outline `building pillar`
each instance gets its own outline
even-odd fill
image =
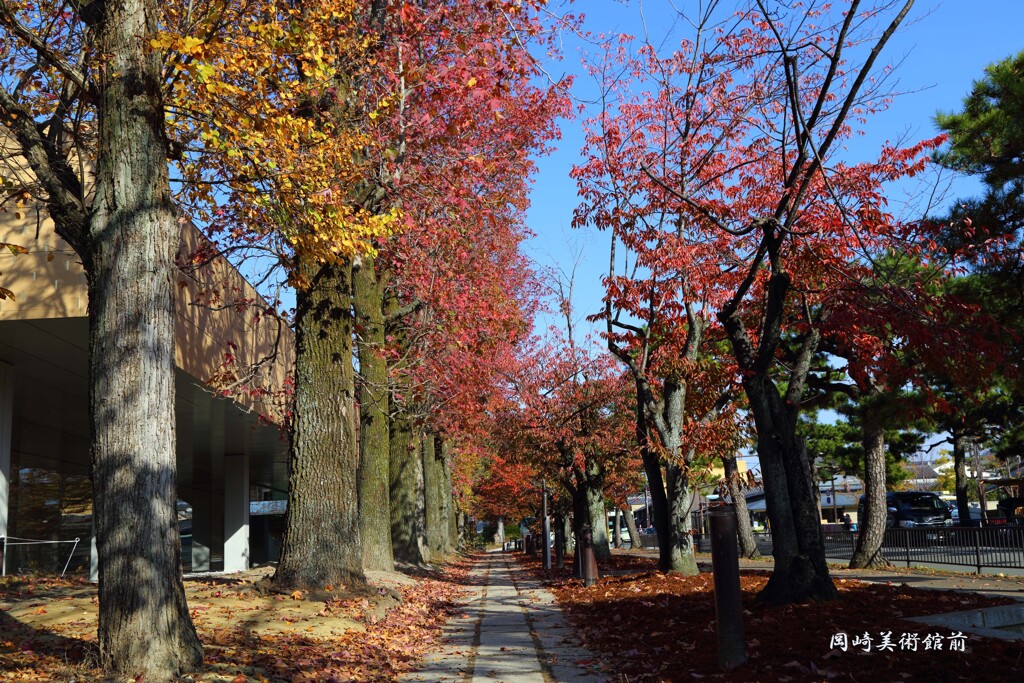
[[[210,492],[203,490],[196,490],[192,500],[188,501],[192,508],[191,572],[211,571],[211,549],[213,545],[212,534],[213,527],[211,497]]]
[[[249,455],[247,449],[239,454],[224,454],[224,572],[230,572],[249,569],[249,513],[250,509],[249,490]]]
[[[226,425],[225,411],[230,401],[226,399],[215,399],[209,409],[210,432],[207,452],[205,456],[199,450],[197,457],[206,461],[209,471],[205,482],[196,482],[198,509],[193,507],[193,522],[200,535],[199,541],[206,549],[209,556],[205,565],[206,571],[219,571],[224,570],[225,511],[224,492]]]
[[[8,531],[8,514],[10,483],[11,452],[13,421],[13,392],[14,376],[13,367],[5,363],[0,363],[0,537],[6,538]],[[5,543],[0,548],[0,562],[3,566],[3,573],[6,574],[6,562]]]

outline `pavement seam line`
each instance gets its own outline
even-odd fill
[[[478,614],[474,624],[473,638],[470,652],[467,658],[466,667],[466,671],[460,680],[461,683],[471,683],[475,675],[475,668],[478,650],[481,642],[482,626],[486,604],[491,570],[490,562],[488,563],[483,579],[483,584],[480,597],[477,602],[478,606]]]
[[[516,590],[519,604],[527,624],[528,630],[535,649],[536,658],[540,667],[544,683],[559,683],[554,676],[549,654],[544,648],[535,626],[534,620],[526,604],[524,592],[520,587],[520,582],[517,581],[507,558],[503,557],[512,583]]]

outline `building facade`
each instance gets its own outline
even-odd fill
[[[0,214],[0,240],[27,248],[28,254],[0,254],[0,285],[15,295],[0,301],[0,530],[3,572],[96,573],[91,519],[92,497],[89,477],[88,344],[87,291],[84,271],[71,247],[58,238],[43,211],[32,208]],[[210,388],[210,379],[272,356],[262,367],[260,384],[270,389],[283,387],[294,357],[292,334],[273,319],[255,313],[261,309],[223,305],[235,301],[261,302],[253,288],[222,258],[193,273],[182,271],[176,291],[176,409],[178,507],[185,571],[238,570],[277,556],[275,530],[281,507],[287,488],[287,448],[274,403],[263,396],[222,397]],[[181,263],[188,263],[202,239],[194,227],[183,223],[179,253]],[[278,513],[250,516],[250,510]]]

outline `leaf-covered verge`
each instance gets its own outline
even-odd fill
[[[726,675],[718,667],[713,579],[708,566],[696,577],[656,572],[654,559],[616,555],[610,571],[591,588],[585,588],[565,570],[555,571],[548,585],[576,629],[582,644],[599,656],[592,665],[610,680],[632,683],[664,683],[704,679],[735,681],[899,681],[1016,680],[1024,662],[1024,642],[1001,641],[967,634],[965,652],[949,650],[951,629],[929,627],[905,619],[1010,603],[1014,601],[971,593],[918,589],[903,585],[872,584],[852,579],[836,578],[839,598],[834,602],[767,607],[754,600],[769,578],[769,572],[741,571],[748,663]],[[833,634],[846,632],[850,643],[847,651],[831,647]],[[917,650],[901,649],[900,638],[905,634],[918,634]],[[926,649],[924,639],[935,632],[942,636],[942,650]],[[873,641],[870,653],[852,642],[867,632]],[[885,632],[891,632],[892,651],[877,649]],[[539,560],[522,558],[523,562],[541,574]]]
[[[438,649],[443,623],[454,614],[469,565],[454,562],[441,573],[394,583],[394,589],[380,589],[377,597],[317,601],[299,591],[291,595],[268,594],[256,588],[260,576],[251,574],[185,581],[189,610],[205,648],[204,668],[180,679],[189,683],[367,682],[395,681],[404,672],[414,669],[425,653]],[[95,585],[80,579],[5,577],[0,580],[0,681],[52,681],[65,683],[103,680],[97,665]],[[395,591],[401,594],[401,602],[394,598]]]

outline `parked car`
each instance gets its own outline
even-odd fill
[[[920,491],[886,492],[887,515],[886,528],[936,528],[953,526],[952,515],[947,505],[935,493]],[[861,496],[858,507],[858,520],[864,520],[866,496]]]
[[[973,503],[970,506],[970,520],[966,523],[961,523],[958,506],[954,502],[949,505],[951,513],[951,517],[955,526],[968,526],[972,527],[989,526],[1005,526],[1008,522],[1006,512],[1000,508],[994,510],[988,509],[983,521],[981,507]]]
[[[1013,497],[1000,500],[997,505],[997,509],[1007,518],[1008,524],[1020,526],[1024,524],[1024,497]]]

